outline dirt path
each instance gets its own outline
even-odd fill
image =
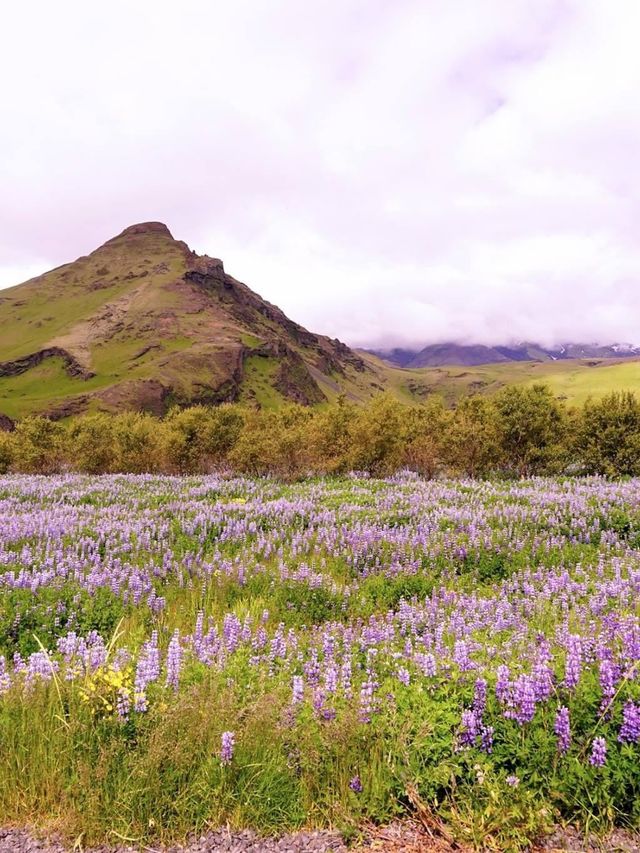
[[[364,844],[348,848],[338,833],[326,831],[314,831],[293,833],[277,838],[262,838],[250,831],[233,832],[226,829],[221,829],[180,845],[164,846],[129,846],[90,848],[65,846],[53,840],[43,841],[27,831],[18,829],[0,829],[0,853],[454,853],[469,853],[470,848],[449,843],[432,835],[419,824],[408,819],[383,828],[375,830]],[[573,853],[640,853],[640,837],[618,829],[603,840],[593,839],[586,841],[576,830],[560,828],[534,849],[530,853],[559,853],[564,850]]]

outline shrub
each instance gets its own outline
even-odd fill
[[[578,458],[586,473],[599,474],[609,476],[636,475],[640,473],[640,402],[632,392],[611,393],[599,401],[587,400],[578,419],[575,442]]]

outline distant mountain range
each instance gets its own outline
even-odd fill
[[[640,347],[627,344],[617,344],[603,345],[599,344],[569,343],[550,348],[535,343],[525,342],[514,344],[489,346],[476,344],[462,344],[450,342],[428,345],[421,349],[399,348],[365,350],[398,367],[413,369],[415,368],[449,366],[473,366],[506,362],[532,361],[537,362],[573,359],[615,359],[636,357],[640,356]]]

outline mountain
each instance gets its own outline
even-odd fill
[[[516,344],[494,346],[448,343],[429,345],[419,350],[406,348],[381,349],[377,350],[373,349],[367,351],[398,367],[413,369],[426,367],[457,366],[474,366],[507,362],[531,361],[536,362],[577,359],[637,358],[640,354],[640,348],[629,344],[613,344],[609,345],[568,343],[551,348],[544,347],[534,343],[524,342]]]
[[[111,410],[136,409],[164,413],[172,404],[215,403],[240,400],[266,406],[289,400],[311,405],[345,392],[352,399],[367,399],[379,386],[376,370],[342,342],[306,330],[225,271],[221,260],[193,253],[185,243],[174,239],[166,225],[155,221],[133,225],[88,255],[0,293],[0,412],[13,418],[34,410],[55,418],[93,409]]]

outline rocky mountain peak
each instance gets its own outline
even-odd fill
[[[132,235],[151,234],[160,234],[173,240],[173,236],[168,228],[164,223],[155,221],[150,222],[145,222],[132,225],[124,229],[118,237],[123,237]]]

